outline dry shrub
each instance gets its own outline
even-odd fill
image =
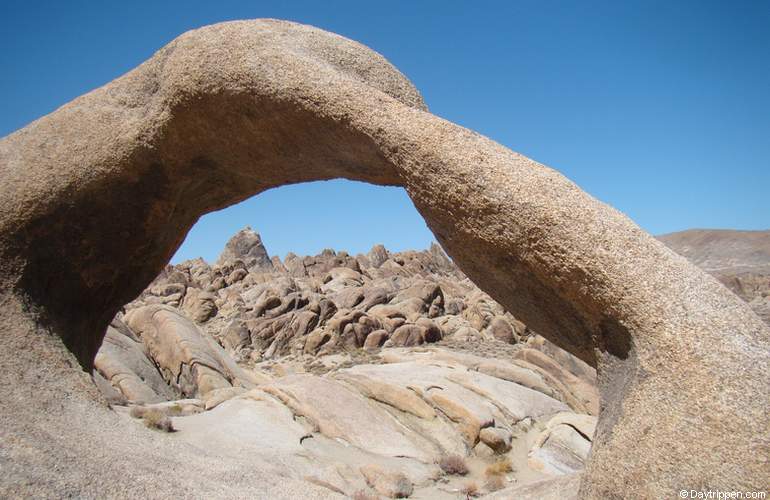
[[[171,421],[163,411],[156,409],[151,409],[141,406],[136,406],[131,409],[130,413],[130,417],[143,419],[145,426],[152,429],[155,429],[167,432],[174,432],[175,430]]]
[[[130,412],[130,416],[134,418],[143,418],[145,414],[148,410],[143,406],[135,406],[131,408]]]
[[[464,458],[456,454],[446,455],[441,458],[438,463],[439,467],[447,474],[454,475],[466,475],[469,471]]]
[[[466,498],[478,497],[480,493],[477,484],[474,482],[468,482],[460,489],[460,493],[466,496]]]
[[[391,494],[395,498],[408,498],[413,492],[413,486],[410,480],[402,473],[397,473],[394,478],[393,492]]]
[[[181,416],[183,412],[183,410],[182,406],[178,403],[174,403],[174,404],[167,407],[166,410],[166,414],[169,416]]]
[[[502,476],[509,472],[513,470],[511,462],[509,458],[502,458],[494,463],[487,466],[485,473],[487,477]]]
[[[502,489],[506,486],[505,481],[501,475],[495,475],[493,476],[489,476],[485,484],[485,489],[490,492],[498,491],[498,490]]]
[[[175,432],[171,420],[161,411],[155,409],[146,411],[143,417],[145,426],[152,429],[155,429],[167,432]]]

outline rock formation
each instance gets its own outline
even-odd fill
[[[230,239],[218,260],[218,264],[238,259],[244,263],[246,269],[252,269],[256,268],[269,270],[273,268],[273,264],[268,255],[262,243],[260,236],[249,227],[247,227],[237,233],[234,237]]]
[[[766,474],[769,329],[748,306],[718,282],[650,236],[618,212],[587,195],[560,174],[475,133],[431,115],[411,83],[380,56],[359,44],[314,28],[280,21],[261,20],[224,23],[185,33],[128,74],[77,99],[0,141],[0,333],[4,494],[34,496],[193,496],[256,496],[267,491],[289,497],[331,494],[328,489],[259,473],[257,490],[239,461],[217,464],[169,436],[162,451],[144,429],[128,429],[107,409],[80,366],[89,372],[108,325],[121,306],[136,297],[164,266],[199,216],[282,184],[343,177],[377,184],[403,186],[442,246],[467,276],[529,327],[598,368],[602,410],[579,494],[585,498],[670,496],[692,484],[722,490],[759,490]],[[198,296],[191,304],[202,316],[213,315],[210,296]],[[286,259],[286,268],[300,273],[314,264]],[[420,338],[411,330],[404,339]]]
[[[247,271],[239,253],[224,254],[212,267],[200,259],[167,266],[137,299],[126,305],[114,320],[96,357],[94,380],[118,414],[140,416],[155,412],[170,419],[165,428],[175,429],[174,439],[222,459],[239,455],[255,462],[280,461],[285,468],[282,475],[348,495],[362,491],[387,497],[448,498],[472,483],[480,495],[583,472],[600,406],[594,369],[537,335],[467,279],[435,243],[429,251],[392,253],[379,244],[368,254],[354,256],[328,249],[313,257],[289,256],[307,264],[302,275],[293,276],[277,256],[270,259],[260,242],[265,259],[275,264],[267,270],[256,266]],[[203,293],[210,295],[213,314],[202,315],[186,306],[189,296],[197,300]],[[438,464],[452,456],[469,470],[463,477],[443,474]],[[503,461],[511,466],[490,476],[486,471]],[[234,249],[245,233],[241,230],[225,247]],[[241,269],[238,280],[222,279]],[[249,229],[251,241],[261,241]]]

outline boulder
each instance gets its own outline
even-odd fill
[[[537,441],[530,451],[528,462],[528,466],[533,469],[548,474],[570,474],[583,469],[591,447],[591,441],[587,439],[572,426],[561,424],[548,429],[539,436]]]
[[[189,288],[183,302],[182,309],[190,319],[198,323],[203,323],[212,317],[217,313],[216,296],[212,293],[193,288]]]
[[[480,430],[479,437],[480,441],[484,443],[497,453],[506,453],[511,449],[512,435],[510,431],[506,429],[488,427]]]
[[[414,489],[410,480],[402,473],[388,471],[377,465],[365,465],[360,468],[361,473],[365,477],[367,484],[381,494],[389,498],[406,498],[412,495]]]
[[[407,324],[397,327],[388,340],[388,344],[397,347],[407,347],[419,345],[425,343],[427,329],[422,326],[414,324]]]
[[[502,316],[495,316],[490,322],[487,328],[493,337],[503,342],[510,344],[516,343],[517,339],[513,328],[509,322]]]
[[[387,330],[381,329],[373,331],[367,336],[363,346],[367,350],[374,350],[380,347],[389,339],[390,335]]]
[[[173,309],[166,306],[146,306],[130,311],[125,318],[126,324],[141,337],[153,360],[159,368],[165,379],[174,389],[187,396],[204,395],[212,390],[231,387],[232,374],[226,369],[220,354],[212,349],[211,345],[203,336],[193,323]]]
[[[246,227],[234,235],[227,243],[223,251],[220,255],[217,261],[217,265],[220,265],[237,260],[241,260],[248,269],[254,269],[273,270],[273,264],[261,240],[260,235],[253,231],[250,227]]]
[[[104,341],[96,357],[94,367],[98,374],[108,383],[110,388],[116,391],[129,402],[144,403],[153,403],[175,399],[180,394],[166,382],[149,356],[146,346],[122,321],[115,318],[107,330]]]
[[[378,268],[389,258],[389,254],[385,247],[381,243],[373,246],[367,255],[368,259],[371,264],[371,267]]]

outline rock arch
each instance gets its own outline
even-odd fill
[[[127,456],[137,458],[137,435],[118,436],[77,362],[89,369],[110,317],[156,275],[200,215],[283,184],[342,177],[381,185],[403,185],[441,244],[471,279],[543,335],[599,368],[603,407],[591,459],[581,483],[581,497],[660,497],[687,488],[760,490],[768,473],[768,329],[737,297],[638,228],[622,214],[588,196],[560,174],[477,134],[429,114],[415,88],[381,56],[354,42],[313,28],[281,21],[259,20],[218,24],[184,34],[130,73],[76,100],[0,141],[0,326],[3,406],[0,416],[9,444],[3,453],[11,463],[2,481],[7,492],[33,484],[43,493],[62,486],[72,492],[156,490],[157,484],[129,482],[115,465]],[[58,435],[72,431],[72,417],[91,427],[92,443]],[[74,464],[68,471],[55,466],[65,456]],[[98,446],[111,441],[112,455]]]

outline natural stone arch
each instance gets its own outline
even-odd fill
[[[48,473],[49,481],[85,493],[96,486],[84,476],[93,465],[78,463],[86,472],[54,470],[55,457],[94,454],[97,444],[83,443],[63,452],[45,439],[45,432],[70,432],[73,414],[91,422],[107,416],[72,356],[89,369],[110,317],[154,278],[199,216],[282,184],[342,177],[378,184],[404,186],[440,243],[469,277],[541,334],[599,368],[602,410],[592,455],[581,484],[581,497],[666,497],[683,488],[759,490],[766,475],[769,329],[736,296],[641,230],[622,214],[590,197],[561,175],[479,135],[429,114],[415,88],[380,56],[355,42],[312,28],[285,22],[264,20],[219,24],[184,34],[136,69],[0,141],[0,339],[4,369],[2,423],[13,443],[5,450],[13,465],[3,482]],[[128,450],[139,437],[94,430]],[[106,469],[102,476],[130,492],[141,488]],[[57,405],[64,392],[68,404]]]

